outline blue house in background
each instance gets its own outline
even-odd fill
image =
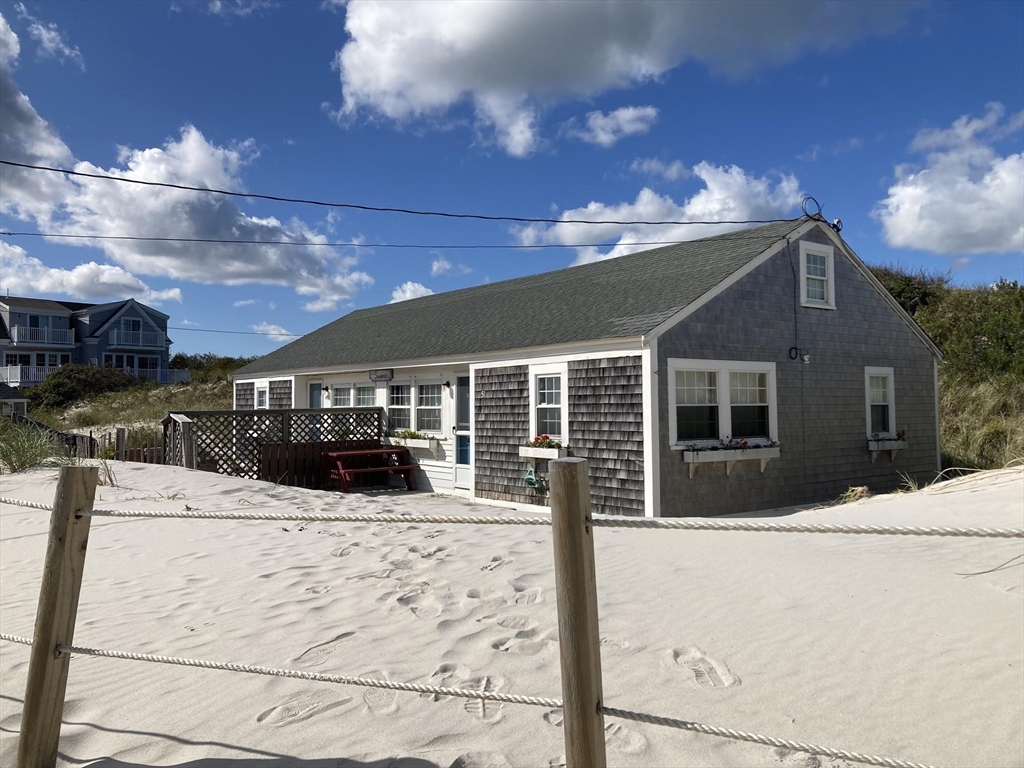
[[[23,297],[0,297],[0,381],[15,387],[32,386],[61,365],[78,364],[118,368],[143,378],[165,383],[189,380],[188,371],[168,370],[171,340],[167,336],[168,315],[131,299],[101,304],[95,304]]]

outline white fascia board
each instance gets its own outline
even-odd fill
[[[96,337],[100,336],[127,311],[127,309],[133,305],[139,307],[140,311],[145,319],[153,329],[159,332],[160,330],[146,314],[145,308],[134,300],[130,298],[124,304],[121,309],[116,312],[107,322],[90,336]]]
[[[658,355],[657,350],[657,339],[652,339],[642,355],[643,433],[644,489],[644,510],[647,517],[661,517],[660,503],[661,499],[660,488],[660,443],[659,438],[657,368]]]
[[[866,265],[856,254],[848,244],[830,227],[823,224],[821,228],[848,260],[876,290],[879,294],[921,340],[940,362],[942,359],[942,353],[926,333],[885,288]]]
[[[697,299],[658,325],[644,336],[645,341],[653,341],[687,317],[692,314],[757,268],[766,262],[792,241],[802,236],[820,223],[816,221],[807,221],[774,243],[745,265],[731,274],[724,280],[706,292]]]
[[[370,370],[391,368],[398,369],[433,367],[453,367],[461,369],[476,367],[490,367],[496,364],[525,364],[549,358],[555,360],[589,359],[611,353],[636,355],[642,349],[642,336],[637,336],[595,340],[539,347],[505,350],[467,355],[413,359],[394,361],[382,361],[324,368],[290,369],[278,372],[264,372],[239,376],[232,374],[231,380],[249,380],[257,378],[296,376],[322,376],[366,372]]]

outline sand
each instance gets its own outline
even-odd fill
[[[607,705],[942,766],[1024,766],[1024,568],[1019,557],[1003,569],[978,575],[1024,553],[1022,541],[727,532],[596,530],[605,701]],[[395,515],[394,524],[284,524],[270,522],[94,519],[75,637],[80,645],[561,698],[550,529],[407,524],[400,516],[419,513],[498,515],[538,513],[494,509],[451,497],[401,491],[343,496],[160,466],[114,464],[120,487],[100,487],[98,508],[369,512]],[[78,656],[71,663],[59,765],[282,768],[558,766],[564,763],[560,711],[490,703]],[[971,477],[917,492],[790,514],[787,521],[1018,527],[1024,526],[1024,469]],[[842,761],[617,720],[606,720],[608,763],[614,766],[846,766]],[[47,528],[47,512],[0,506],[0,630],[31,636]],[[0,765],[13,766],[29,648],[4,642],[0,644]],[[51,503],[57,472],[38,470],[0,477],[1,495]]]

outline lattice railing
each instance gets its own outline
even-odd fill
[[[379,408],[333,408],[329,409],[272,410],[192,411],[173,415],[190,421],[191,452],[182,444],[186,439],[181,428],[183,420],[169,417],[164,421],[165,441],[169,448],[167,463],[251,479],[261,479],[261,449],[264,444],[353,440],[382,440],[385,430],[384,411]]]

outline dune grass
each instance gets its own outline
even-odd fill
[[[1004,375],[974,383],[950,373],[940,375],[940,423],[943,466],[977,469],[999,469],[1024,457],[1024,380],[1012,375]]]
[[[74,464],[77,460],[67,446],[50,434],[29,424],[15,422],[6,418],[0,418],[0,474],[17,472],[34,467],[50,467]]]

